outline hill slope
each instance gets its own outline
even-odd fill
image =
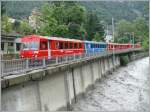
[[[87,11],[92,11],[96,12],[98,16],[100,19],[105,21],[109,23],[111,22],[111,18],[114,17],[117,21],[121,19],[125,19],[131,21],[137,17],[138,16],[144,16],[146,12],[145,11],[145,5],[148,5],[148,1],[137,1],[131,2],[133,1],[128,2],[126,1],[122,2],[108,1],[79,1],[77,2],[86,7]],[[25,18],[29,16],[31,12],[34,7],[40,8],[41,6],[44,2],[40,1],[5,1],[4,3],[4,1],[1,3],[5,5],[5,7],[7,15],[11,16],[12,17],[18,19]]]

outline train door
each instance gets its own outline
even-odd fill
[[[40,43],[40,55],[39,53],[40,57],[47,57],[48,55],[48,41],[46,40],[41,40]]]

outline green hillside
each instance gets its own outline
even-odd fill
[[[114,17],[116,21],[123,19],[129,20],[129,21],[133,20],[138,16],[145,16],[146,12],[145,11],[145,5],[149,3],[147,2],[137,1],[131,2],[133,1],[127,2],[121,2],[105,1],[107,2],[101,1],[77,1],[82,5],[86,7],[86,8],[89,12],[91,11],[96,13],[100,19],[105,21],[109,23],[111,22],[111,18]],[[23,18],[25,18],[29,16],[31,12],[34,7],[40,8],[41,6],[44,2],[38,1],[10,1],[8,2],[2,2],[2,6],[4,3],[6,11],[6,12],[8,16],[18,19]]]

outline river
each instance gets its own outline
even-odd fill
[[[110,74],[106,77],[101,79],[101,81],[96,83],[94,89],[86,93],[85,98],[81,99],[73,106],[73,110],[76,111],[131,111],[146,112],[150,112],[150,86],[149,88],[150,82],[150,74],[149,57],[134,61],[130,63],[126,66],[125,67],[121,67],[111,74]]]

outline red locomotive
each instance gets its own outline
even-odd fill
[[[48,37],[36,35],[29,35],[22,38],[21,41],[23,45],[21,50],[20,53],[21,58],[25,58],[40,57],[52,57],[68,55],[75,54],[82,54],[84,51],[84,45],[83,41],[74,39],[69,39],[58,37]]]

